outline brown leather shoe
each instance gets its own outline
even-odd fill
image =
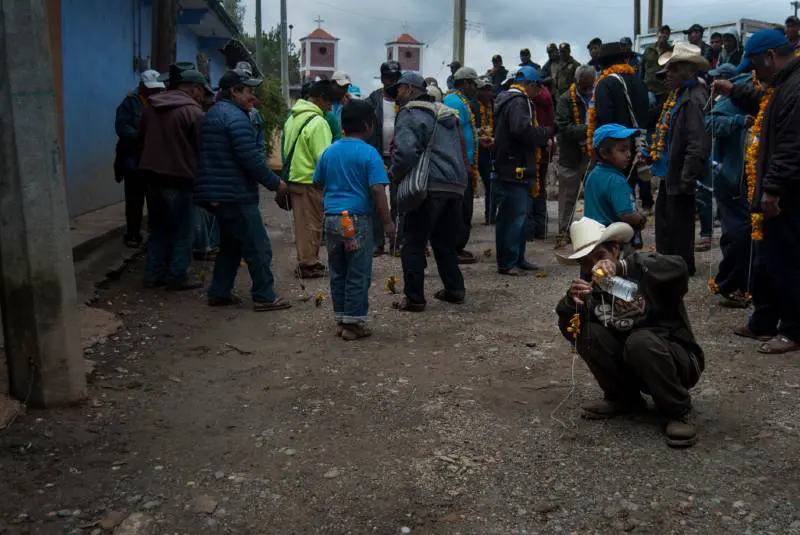
[[[688,413],[678,418],[669,419],[666,424],[665,429],[666,442],[669,447],[678,448],[684,448],[693,446],[697,441],[696,428],[693,417],[691,413]]]

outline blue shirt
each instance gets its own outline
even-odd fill
[[[462,94],[460,96],[453,92],[446,95],[443,100],[443,104],[457,111],[460,127],[464,136],[466,155],[470,165],[474,165],[475,151],[475,137],[478,132],[473,132],[473,128],[470,120],[471,108],[464,103],[462,97],[469,102],[468,98]],[[476,125],[478,124],[476,116]]]
[[[313,179],[314,184],[324,187],[323,199],[325,215],[337,215],[346,210],[353,215],[370,215],[374,210],[369,187],[376,185],[388,184],[389,182],[383,161],[376,149],[363,140],[345,137],[330,145],[323,153],[316,167]]]
[[[634,194],[623,173],[610,165],[599,162],[586,179],[584,198],[585,202],[584,211],[585,217],[593,219],[606,226],[620,221],[620,216],[633,213],[636,211]]]

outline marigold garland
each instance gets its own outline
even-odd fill
[[[567,332],[572,334],[573,340],[577,340],[580,333],[581,322],[581,318],[580,314],[576,312],[571,318],[569,324],[567,328]]]
[[[571,105],[573,116],[576,126],[581,126],[582,123],[580,117],[580,113],[578,104],[577,89],[576,84],[571,84],[569,91],[570,91]],[[582,150],[588,154],[590,152],[588,146],[583,146]]]
[[[469,102],[465,96],[459,91],[455,90],[449,93],[453,94],[461,100],[469,115],[469,119],[473,134],[474,151],[473,155],[472,168],[473,173],[472,180],[473,191],[477,188],[479,175],[478,166],[479,139],[476,119]]]
[[[760,136],[766,111],[773,94],[773,88],[769,88],[761,98],[759,110],[753,125],[750,129],[750,134],[751,140],[749,145],[746,150],[745,159],[745,167],[747,186],[747,191],[748,201],[752,204],[755,196],[757,183],[757,167],[760,144]],[[751,213],[751,236],[752,240],[757,241],[763,240],[763,231],[764,213]],[[754,77],[754,83],[758,83],[756,79]]]
[[[665,149],[665,142],[669,130],[672,111],[677,102],[678,92],[674,89],[668,95],[662,107],[660,116],[655,130],[652,135],[650,151],[652,161],[655,162],[660,159]]]
[[[534,174],[534,180],[530,189],[530,194],[532,198],[538,198],[541,192],[541,188],[539,178],[541,158],[542,158],[542,148],[537,146],[534,150],[534,163],[535,167]],[[534,104],[531,101],[530,106],[532,117],[532,123],[534,128],[538,128],[539,124]],[[521,92],[527,98],[526,88],[519,84],[512,84],[509,89],[515,89]]]
[[[491,107],[485,105],[481,102],[479,102],[479,107],[481,119],[481,126],[484,130],[486,135],[490,137],[493,135],[493,113]]]
[[[711,295],[715,295],[719,293],[719,286],[716,281],[714,275],[708,282],[708,288]]]
[[[602,72],[595,82],[595,89],[602,80],[609,76],[614,74],[621,75],[625,74],[634,75],[636,71],[635,71],[634,67],[628,64],[617,64],[603,70]],[[590,149],[592,146],[593,136],[597,126],[597,115],[594,98],[593,98],[587,113],[587,145]]]

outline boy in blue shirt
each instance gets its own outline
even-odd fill
[[[585,203],[584,216],[607,226],[615,222],[623,222],[629,224],[636,231],[642,231],[647,221],[645,215],[637,211],[634,194],[623,171],[630,166],[631,152],[631,137],[638,133],[637,129],[627,128],[618,124],[608,124],[600,127],[595,131],[593,138],[593,149],[597,160],[597,164],[586,179],[584,197]]]
[[[315,168],[314,184],[323,190],[323,198],[332,302],[338,327],[337,334],[347,341],[371,336],[371,332],[366,325],[368,309],[368,293],[371,281],[374,242],[372,217],[381,217],[385,234],[391,237],[395,231],[389,212],[385,189],[389,182],[382,158],[375,148],[367,143],[374,130],[376,119],[372,106],[365,101],[353,99],[342,108],[341,121],[344,137],[327,148]]]

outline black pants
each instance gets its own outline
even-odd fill
[[[126,226],[125,240],[140,240],[143,217],[143,211],[147,197],[147,179],[137,171],[129,171],[125,173],[124,182]]]
[[[718,180],[714,186],[714,194],[717,200],[717,206],[722,228],[720,239],[720,246],[722,257],[715,278],[721,294],[726,295],[736,291],[747,292],[751,286],[747,279],[751,276],[750,256],[752,253],[751,230],[749,206],[744,192],[738,183],[732,184],[725,180]]]
[[[800,272],[800,250],[796,244],[800,244],[800,212],[796,208],[796,199],[788,199],[778,216],[766,219],[763,226],[763,255],[772,301],[777,307],[780,319],[778,333],[800,344],[800,287],[797,283]]]
[[[474,213],[474,190],[471,180],[469,180],[463,197],[462,206],[461,219],[462,225],[458,237],[456,248],[457,252],[460,253],[466,249],[471,233],[473,213]]]
[[[665,181],[661,181],[655,212],[656,219],[655,228],[656,248],[658,253],[681,256],[686,262],[690,277],[695,274],[694,244],[695,236],[695,195],[668,195]]]
[[[390,250],[395,249],[395,243],[398,249],[402,246],[403,240],[403,232],[405,215],[398,213],[397,202],[397,183],[393,182],[389,186],[389,192],[390,216],[393,222],[396,226],[396,235],[393,243],[388,244]],[[386,246],[386,241],[383,228],[383,222],[379,214],[375,213],[373,216],[373,227],[374,245],[376,249],[382,249]]]
[[[463,276],[459,268],[457,245],[462,222],[463,201],[460,195],[439,195],[432,193],[419,208],[405,215],[405,231],[401,254],[404,279],[404,293],[409,302],[416,304],[426,303],[424,291],[424,271],[427,266],[425,251],[426,245],[430,242],[436,262],[439,275],[444,285],[444,289],[454,296],[463,296],[465,292]]]
[[[651,395],[659,412],[666,417],[680,417],[691,410],[691,399],[688,389],[696,384],[702,370],[697,357],[691,354],[681,345],[647,329],[637,329],[624,336],[595,321],[583,326],[577,341],[577,350],[590,369],[608,400],[620,402],[639,400],[641,391]]]

